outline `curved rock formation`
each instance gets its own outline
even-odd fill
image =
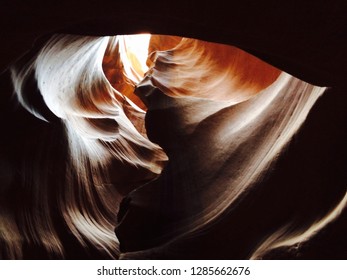
[[[226,9],[225,1],[193,1],[189,3],[178,1],[169,6],[164,3],[129,1],[125,3],[104,0],[81,5],[61,1],[53,7],[35,0],[29,5],[12,1],[3,5],[1,20],[1,121],[3,132],[0,141],[0,258],[185,258],[201,259],[280,258],[347,258],[345,208],[347,153],[345,74],[346,70],[345,12],[347,7],[343,1],[282,3],[267,1],[252,3],[231,1],[234,10]],[[146,67],[125,36],[103,37],[107,35],[143,33],[171,35],[152,35],[149,44],[149,55]]]

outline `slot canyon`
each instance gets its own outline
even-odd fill
[[[2,127],[0,150],[0,259],[347,259],[347,89],[346,85],[347,63],[347,4],[343,1],[221,1],[133,1],[118,2],[109,0],[48,3],[36,0],[29,3],[16,0],[4,2],[0,11],[1,39],[0,66],[0,119]]]

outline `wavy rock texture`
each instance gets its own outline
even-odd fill
[[[183,39],[175,48],[165,51],[159,51],[151,55],[153,65],[146,77],[137,87],[137,93],[148,107],[146,123],[149,138],[160,145],[169,157],[169,162],[158,179],[134,191],[126,198],[116,232],[120,240],[123,251],[142,251],[133,253],[125,253],[124,257],[158,257],[167,253],[170,258],[176,256],[174,251],[171,256],[166,247],[175,248],[175,242],[202,234],[209,235],[208,231],[218,221],[224,220],[229,223],[226,229],[230,244],[243,243],[244,250],[236,253],[231,250],[223,253],[226,257],[237,258],[260,258],[269,250],[282,246],[290,246],[308,239],[328,223],[336,218],[346,204],[346,199],[339,200],[336,205],[324,210],[318,208],[306,210],[302,215],[310,215],[304,222],[294,215],[278,220],[277,213],[265,215],[258,220],[238,221],[237,212],[256,192],[264,175],[269,172],[303,123],[315,102],[324,93],[325,88],[315,87],[278,70],[235,48],[188,39]],[[251,235],[247,229],[257,222],[258,226]],[[194,258],[200,258],[203,254],[191,253]],[[284,199],[271,196],[268,201]],[[266,187],[262,187],[262,192],[266,192]],[[295,208],[296,200],[290,208]],[[262,211],[256,208],[252,211]]]
[[[144,112],[126,97],[127,93],[134,89],[134,81],[128,80],[122,72],[118,80],[122,86],[117,89],[124,91],[124,95],[111,85],[103,71],[109,74],[111,70],[107,64],[110,53],[122,43],[117,39],[105,37],[97,38],[66,35],[58,35],[52,37],[47,43],[34,57],[24,58],[12,67],[12,76],[19,103],[28,111],[42,122],[47,131],[25,136],[40,143],[33,149],[28,147],[21,151],[15,164],[19,167],[18,177],[9,179],[2,193],[3,201],[14,201],[14,203],[2,205],[2,223],[1,230],[2,256],[13,258],[22,258],[25,246],[37,246],[47,252],[48,256],[55,258],[65,256],[66,245],[62,242],[62,231],[67,233],[84,248],[92,247],[106,257],[116,258],[118,254],[118,241],[114,231],[119,204],[124,193],[156,177],[161,171],[163,165],[167,158],[160,148],[146,138],[144,130]],[[43,105],[51,112],[50,123],[46,118],[39,105]],[[115,59],[120,61],[113,66],[123,67],[121,58],[116,51]],[[26,202],[22,203],[23,196],[28,196]],[[41,103],[36,102],[41,97]],[[36,99],[31,99],[34,94]]]
[[[130,1],[124,3],[102,0],[81,5],[63,1],[52,7],[38,1],[28,4],[12,1],[3,5],[0,24],[2,28],[1,63],[1,122],[4,133],[0,136],[0,258],[66,258],[70,259],[123,258],[234,259],[247,258],[332,258],[347,258],[345,235],[347,231],[345,203],[347,157],[345,57],[345,4],[335,1],[326,4],[321,1],[277,4],[271,1],[252,3],[231,1],[232,9],[225,9],[224,1],[178,1],[169,5],[162,3]],[[139,50],[125,37],[99,37],[107,35],[140,33],[145,31],[155,34],[171,34],[176,36],[151,35],[147,67],[137,54]],[[248,53],[255,54],[278,68],[266,64]],[[52,35],[53,32],[79,35]],[[179,36],[198,38],[206,41],[183,38]],[[16,94],[12,95],[11,80]]]

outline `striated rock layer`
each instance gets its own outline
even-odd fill
[[[128,1],[124,3],[103,0],[82,5],[62,1],[52,7],[35,1],[29,5],[13,1],[4,4],[1,13],[2,41],[0,59],[0,119],[3,131],[0,138],[0,258],[67,258],[71,259],[122,258],[215,258],[295,258],[347,258],[345,208],[347,153],[345,74],[346,70],[345,14],[346,6],[342,1],[306,3],[275,3],[268,1],[253,3],[231,1],[232,10],[226,9],[223,1],[200,1],[167,3]],[[151,35],[103,37],[107,35],[144,33],[169,34],[176,36]],[[277,67],[270,66],[249,53],[261,58]],[[180,37],[200,38],[204,41]]]

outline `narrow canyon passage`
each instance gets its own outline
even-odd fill
[[[44,6],[37,10],[37,20],[42,19],[39,29],[34,23],[21,26],[9,19],[4,32],[0,82],[2,135],[0,149],[1,182],[0,193],[0,259],[36,259],[58,258],[77,259],[234,259],[265,258],[322,259],[347,258],[345,211],[347,174],[346,87],[343,81],[346,58],[343,54],[341,7],[336,3],[326,7],[301,5],[299,11],[288,4],[280,19],[275,6],[265,3],[262,16],[241,4],[233,3],[240,13],[232,17],[209,3],[187,7],[186,14],[173,4],[171,9],[153,5],[151,9],[131,3],[118,6],[120,16],[116,18],[101,5],[86,13],[87,4],[74,14],[69,12],[60,20],[53,21],[51,17],[43,16]],[[12,3],[4,20],[15,10]],[[28,15],[23,14],[23,21],[34,22]],[[60,18],[58,7],[54,12]]]

